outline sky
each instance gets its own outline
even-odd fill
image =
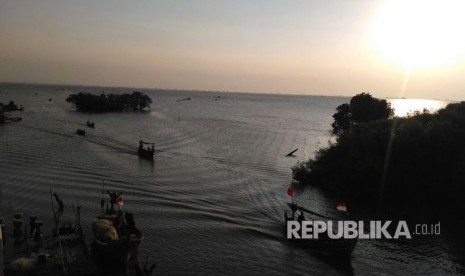
[[[465,32],[465,10],[459,0],[313,0],[164,0],[140,0],[136,1],[110,0],[93,1],[89,0],[58,1],[48,0],[0,0],[0,81],[11,82],[45,83],[220,91],[351,96],[361,92],[368,92],[378,97],[398,97],[461,100],[465,99],[465,43],[462,37]]]

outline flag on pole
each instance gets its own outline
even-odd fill
[[[345,203],[344,202],[341,202],[337,203],[337,210],[345,212],[347,212],[347,208]]]
[[[124,205],[123,204],[123,200],[121,195],[120,195],[115,199],[115,203],[119,205],[120,206]]]
[[[293,188],[291,187],[289,187],[287,191],[287,194],[292,197],[293,197]]]

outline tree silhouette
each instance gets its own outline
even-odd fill
[[[98,95],[87,93],[71,94],[65,101],[72,103],[78,111],[107,112],[121,111],[132,110],[140,110],[151,107],[152,99],[148,96],[140,92],[136,91],[131,94],[103,94]]]
[[[462,199],[465,195],[465,186],[463,182],[465,175],[465,102],[451,104],[435,113],[418,113],[412,116],[400,118],[392,118],[392,109],[381,101],[373,101],[366,95],[361,95],[349,104],[339,106],[334,117],[333,130],[334,134],[342,133],[335,142],[317,152],[314,158],[296,164],[292,169],[294,179],[299,181],[303,186],[308,185],[317,186],[333,195],[346,198],[354,205],[374,208],[366,208],[376,210],[389,141],[391,141],[389,166],[386,175],[383,196],[383,209],[390,214],[417,216],[422,215],[430,219],[436,214],[444,217],[449,214],[465,212],[465,203]],[[371,111],[358,110],[358,105],[372,107]],[[346,119],[350,114],[350,120]]]
[[[350,129],[354,124],[391,118],[394,113],[389,103],[385,100],[375,98],[368,93],[362,93],[355,96],[351,99],[349,104],[346,103],[338,106],[336,112],[333,116],[334,120],[332,124],[332,135],[341,136],[346,131]]]

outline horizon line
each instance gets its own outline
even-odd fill
[[[311,94],[305,94],[302,92],[291,92],[287,93],[283,92],[275,92],[277,93],[269,92],[245,91],[214,90],[190,89],[164,88],[148,87],[139,87],[121,86],[111,85],[89,84],[67,84],[51,83],[29,82],[5,81],[0,80],[0,84],[13,84],[24,85],[55,86],[64,86],[87,87],[91,87],[114,88],[129,89],[152,90],[175,91],[196,92],[200,92],[215,93],[213,92],[222,93],[227,93],[250,94],[275,95],[280,95],[287,96],[285,95],[294,96],[308,96],[331,97],[349,98],[353,96],[339,95],[333,95]]]
[[[350,98],[360,93],[368,93],[372,95],[372,93],[366,91],[358,92],[352,96],[342,95],[333,95],[311,94],[307,94],[296,92],[288,92],[290,93],[278,92],[275,93],[271,92],[243,91],[214,90],[190,89],[164,88],[148,87],[141,87],[119,86],[111,85],[89,84],[65,84],[51,83],[29,82],[3,81],[0,80],[0,84],[32,85],[45,86],[63,86],[86,87],[94,87],[107,88],[118,89],[116,88],[125,89],[154,90],[165,91],[178,91],[191,92],[222,93],[250,94],[261,95],[299,96],[331,97],[338,98]],[[464,100],[441,99],[435,98],[405,98],[405,99],[428,100],[442,101],[455,102],[460,102]],[[385,100],[394,99],[403,99],[401,97],[384,96],[386,97],[380,98]]]

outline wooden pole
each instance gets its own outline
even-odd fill
[[[51,186],[50,189],[50,193],[51,201],[53,216],[55,224],[55,228],[56,230],[59,247],[61,258],[61,260],[63,272],[64,275],[67,275],[67,272],[65,267],[63,251],[60,236],[58,223],[58,219],[54,208],[54,204],[53,200]]]

